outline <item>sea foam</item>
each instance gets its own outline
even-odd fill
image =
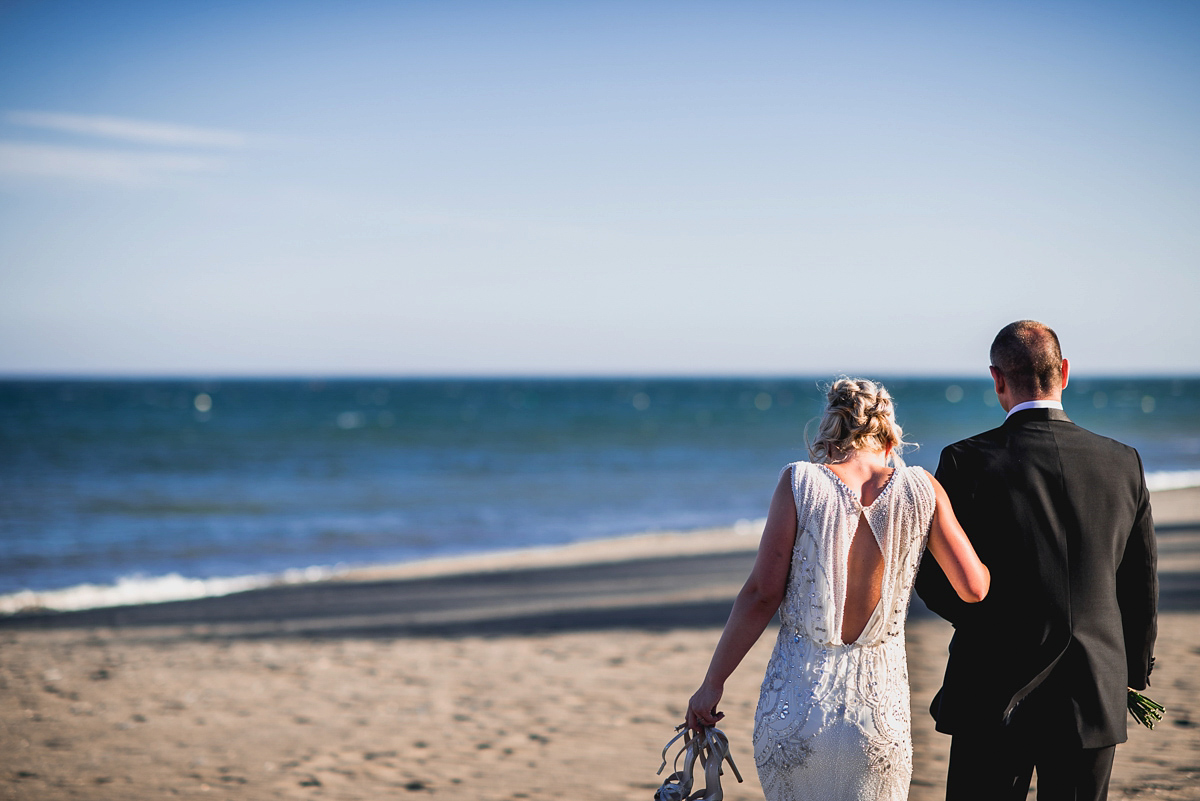
[[[1200,487],[1200,470],[1179,470],[1175,471],[1151,471],[1146,474],[1147,487],[1151,491],[1159,491]]]
[[[226,595],[276,585],[305,583],[327,579],[342,572],[336,568],[311,567],[289,570],[277,575],[264,574],[202,579],[185,577],[177,573],[151,577],[136,576],[122,577],[113,585],[86,584],[50,591],[24,590],[0,597],[0,615],[47,610],[64,612],[106,607],[188,600]]]

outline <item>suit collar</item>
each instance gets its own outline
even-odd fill
[[[1035,399],[1016,404],[1009,410],[1006,416],[1010,416],[1018,411],[1030,408],[1051,408],[1062,409],[1063,407],[1060,399]]]
[[[1002,427],[1009,427],[1031,422],[1054,421],[1071,422],[1065,411],[1051,408],[1034,408],[1018,411],[1009,416],[1004,423]]]

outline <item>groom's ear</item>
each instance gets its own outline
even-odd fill
[[[995,393],[999,396],[1003,394],[1005,390],[1005,381],[1004,376],[996,366],[990,366],[989,368],[994,381]]]

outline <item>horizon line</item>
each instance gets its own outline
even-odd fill
[[[260,372],[193,372],[6,372],[0,371],[0,382],[17,381],[125,381],[148,380],[175,381],[346,381],[395,380],[432,381],[542,381],[565,380],[776,380],[821,379],[842,377],[875,378],[882,380],[965,380],[992,381],[988,373],[930,372],[813,371],[809,372],[754,371],[674,372],[631,371],[627,372],[480,372],[476,373],[442,372]],[[1184,373],[1160,371],[1134,372],[1099,372],[1082,376],[1072,375],[1073,381],[1129,379],[1200,379],[1200,370]]]

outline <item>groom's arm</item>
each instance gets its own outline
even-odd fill
[[[927,552],[921,562],[915,585],[917,594],[931,611],[957,625],[964,617],[971,605],[963,601],[956,592],[935,559]],[[962,488],[962,476],[951,448],[943,449],[935,476],[944,488],[961,523],[966,510],[967,494]]]
[[[1156,543],[1148,492],[1142,475],[1138,513],[1117,572],[1117,594],[1121,613],[1128,669],[1128,685],[1134,689],[1142,690],[1148,684],[1157,629],[1156,616],[1158,592]]]

